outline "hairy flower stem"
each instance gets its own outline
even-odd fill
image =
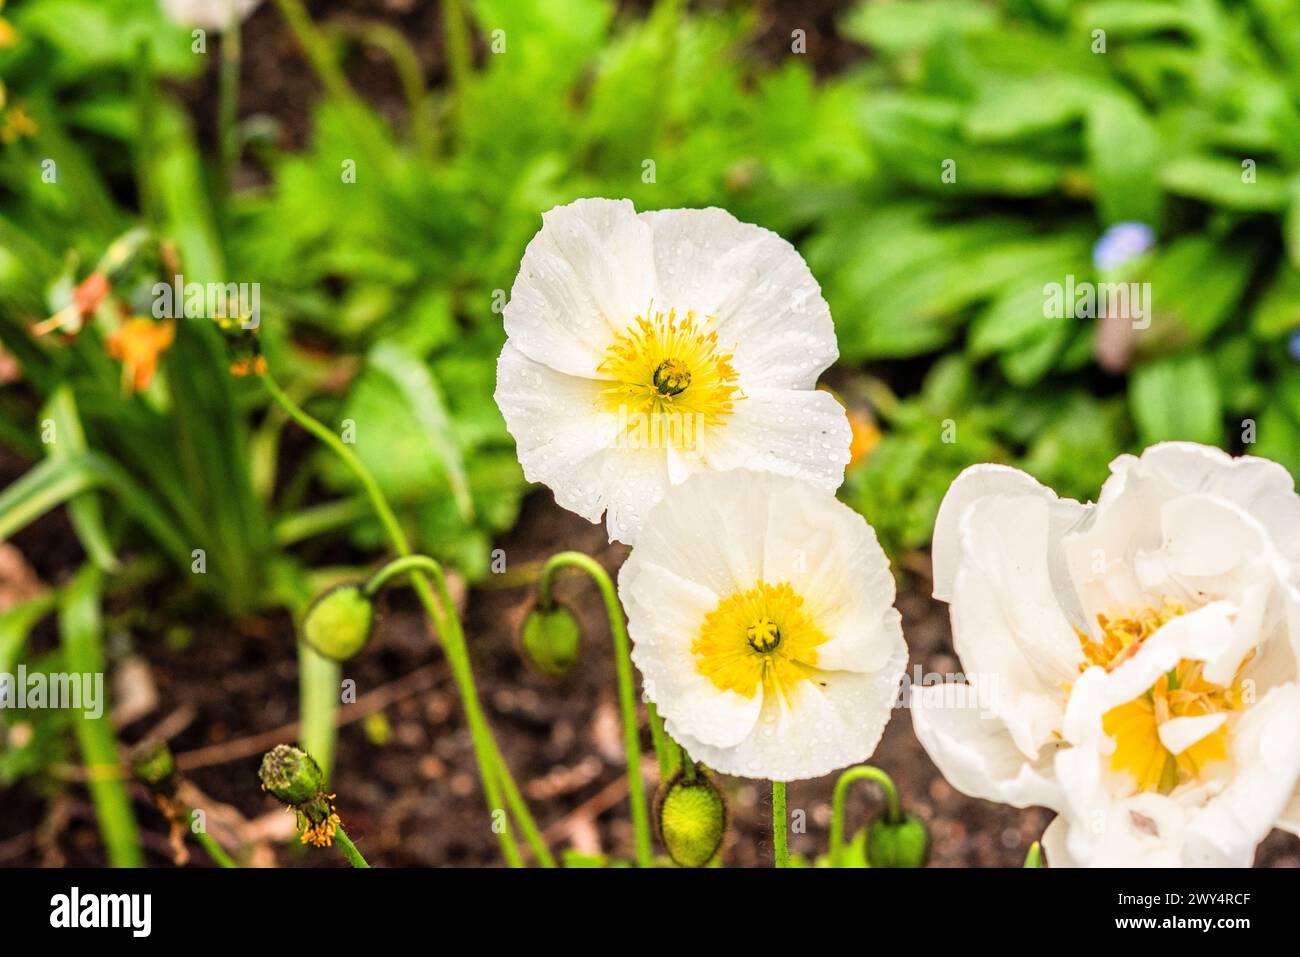
[[[786,786],[784,782],[772,781],[772,788],[774,863],[776,868],[788,868],[789,864],[787,820],[786,805]]]
[[[660,782],[668,782],[677,770],[678,748],[665,732],[663,720],[653,702],[647,702],[647,710],[653,745],[658,762]]]
[[[194,837],[218,866],[222,868],[237,868],[240,866],[235,861],[213,837],[204,831],[195,832],[191,829]],[[192,819],[193,811],[187,809],[186,820]]]
[[[490,814],[508,806],[538,861],[544,866],[553,867],[554,861],[499,751],[480,703],[463,632],[440,565],[429,558],[429,564],[413,570],[412,583],[418,597],[434,624],[461,697]],[[396,517],[373,476],[352,450],[329,429],[302,409],[283,391],[268,373],[261,376],[267,391],[294,421],[325,444],[349,467],[363,487],[395,551],[402,557],[413,556],[410,544]],[[503,854],[510,866],[523,866],[519,848],[508,824],[498,834]],[[439,594],[437,600],[429,583],[429,576],[436,582]]]
[[[342,854],[354,868],[370,868],[369,864],[348,836],[342,826],[339,825],[334,836],[334,841]]]
[[[842,866],[844,829],[844,810],[847,791],[854,782],[861,780],[871,780],[880,785],[886,797],[887,804],[886,819],[893,825],[903,820],[896,787],[888,774],[873,766],[862,765],[850,768],[843,772],[837,780],[833,794],[829,849],[830,865],[837,868]]]
[[[553,603],[552,589],[554,578],[559,569],[569,567],[580,569],[594,580],[600,592],[608,618],[613,643],[628,776],[629,801],[635,832],[637,864],[641,867],[653,866],[650,824],[644,784],[641,771],[641,753],[636,708],[635,686],[626,627],[614,585],[602,566],[590,557],[580,552],[568,551],[555,554],[544,565],[538,586],[539,606],[548,610]]]

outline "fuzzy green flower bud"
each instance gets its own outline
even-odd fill
[[[554,677],[561,677],[571,672],[579,659],[581,638],[580,628],[574,615],[564,606],[556,603],[549,610],[538,606],[530,610],[523,623],[521,641],[525,656],[539,671]]]
[[[290,745],[280,744],[265,754],[259,772],[262,787],[284,803],[293,807],[304,804],[321,795],[324,789],[324,778],[318,763],[306,752]]]
[[[869,825],[866,844],[868,862],[872,867],[887,868],[912,868],[924,866],[929,850],[927,831],[921,819],[905,813],[899,821],[891,822],[887,816],[879,817]]]
[[[720,848],[726,830],[726,807],[722,795],[714,784],[701,771],[692,781],[680,774],[661,789],[656,816],[660,835],[674,863],[682,867],[703,867],[712,860]]]
[[[325,657],[338,661],[345,661],[357,655],[369,641],[374,624],[374,604],[359,584],[345,584],[326,591],[315,600],[304,617],[302,628],[302,641]]]

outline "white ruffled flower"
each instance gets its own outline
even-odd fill
[[[161,0],[162,9],[172,21],[183,26],[192,26],[220,32],[228,29],[232,21],[232,15],[242,22],[246,19],[261,2],[261,0]]]
[[[669,488],[697,472],[744,467],[798,477],[832,491],[841,483],[852,437],[844,410],[831,395],[814,389],[818,375],[838,356],[833,323],[817,284],[797,251],[778,235],[713,208],[636,212],[629,200],[586,199],[550,210],[525,252],[504,316],[508,340],[499,359],[496,396],[528,480],[548,484],[560,505],[596,523],[606,512],[609,537],[632,545],[649,509]]]
[[[723,773],[783,781],[814,777],[870,757],[893,708],[907,657],[888,561],[867,521],[828,492],[798,480],[746,470],[699,474],[672,488],[651,511],[639,542],[619,574],[619,594],[628,615],[633,661],[641,671],[647,695],[657,705],[669,734],[696,760]]]
[[[1050,864],[1058,866],[1249,866],[1257,845],[1275,825],[1300,834],[1300,675],[1300,502],[1288,472],[1272,462],[1187,443],[1168,443],[1116,459],[1096,505],[1063,500],[1021,471],[991,464],[969,468],[953,483],[938,513],[933,548],[935,597],[950,603],[955,646],[969,684],[914,689],[912,702],[915,733],[951,784],[970,795],[1019,807],[1042,805],[1059,812],[1043,839]]]

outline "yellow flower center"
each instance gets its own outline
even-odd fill
[[[1203,716],[1239,710],[1246,704],[1239,672],[1228,687],[1210,683],[1203,677],[1203,662],[1183,658],[1138,698],[1109,710],[1103,717],[1103,728],[1116,744],[1110,763],[1115,770],[1131,774],[1139,791],[1155,790],[1166,795],[1182,782],[1199,777],[1205,766],[1227,759],[1228,729],[1226,723],[1176,755],[1168,750],[1159,737],[1160,726],[1173,718]],[[1187,611],[1181,604],[1167,599],[1161,608],[1148,607],[1116,618],[1097,615],[1101,636],[1098,641],[1078,631],[1086,660],[1080,670],[1097,664],[1110,672],[1137,654],[1145,641],[1167,622]]]
[[[612,410],[628,417],[678,418],[698,417],[702,424],[716,425],[732,412],[734,402],[741,398],[731,354],[720,351],[716,333],[708,330],[692,311],[680,319],[672,309],[668,313],[654,312],[649,319],[638,315],[631,326],[612,343],[596,371],[614,381],[602,391]]]
[[[818,658],[817,647],[830,639],[802,609],[804,599],[787,583],[773,585],[760,581],[755,588],[726,597],[706,617],[691,647],[697,670],[708,678],[721,690],[731,690],[745,697],[753,697],[761,684],[765,693],[784,692],[800,681],[812,678]]]

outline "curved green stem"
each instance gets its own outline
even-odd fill
[[[385,23],[377,21],[348,21],[336,22],[330,25],[333,29],[356,38],[387,54],[393,64],[406,101],[411,138],[423,157],[431,160],[436,155],[436,142],[427,107],[427,93],[420,61],[412,45],[401,32]]]
[[[464,708],[490,813],[508,806],[539,862],[544,866],[554,866],[554,862],[519,792],[495,742],[480,703],[463,632],[440,565],[429,558],[412,576],[412,585],[438,633]],[[302,409],[283,391],[268,373],[261,376],[268,392],[295,422],[319,439],[347,465],[361,484],[395,551],[403,558],[413,556],[409,541],[372,474],[349,447],[329,429]],[[517,843],[508,824],[498,834],[503,854],[510,866],[522,866],[522,860]],[[437,601],[423,571],[438,584],[441,602]]]
[[[885,793],[887,804],[887,820],[891,823],[897,823],[903,820],[896,787],[888,774],[873,766],[862,765],[850,768],[842,773],[836,783],[833,794],[829,854],[831,867],[840,867],[842,862],[844,827],[844,806],[848,789],[855,781],[870,780],[879,784]]]
[[[772,788],[774,865],[778,868],[788,868],[789,864],[787,818],[786,807],[786,786],[784,782],[772,781]]]
[[[348,836],[340,824],[334,836],[335,842],[342,854],[354,868],[370,868],[369,864]]]
[[[363,591],[367,597],[372,598],[390,580],[404,573],[414,570],[422,570],[434,575],[441,574],[441,568],[435,560],[424,555],[412,554],[393,560],[374,573],[364,586]]]
[[[558,570],[565,567],[577,568],[592,578],[600,591],[609,622],[613,644],[626,756],[631,814],[635,830],[637,863],[641,867],[652,867],[652,849],[650,825],[644,784],[641,772],[641,752],[636,710],[635,684],[630,656],[630,647],[622,610],[613,584],[603,567],[588,555],[579,552],[568,551],[555,554],[545,563],[538,584],[538,602],[543,609],[551,607],[553,581]]]

